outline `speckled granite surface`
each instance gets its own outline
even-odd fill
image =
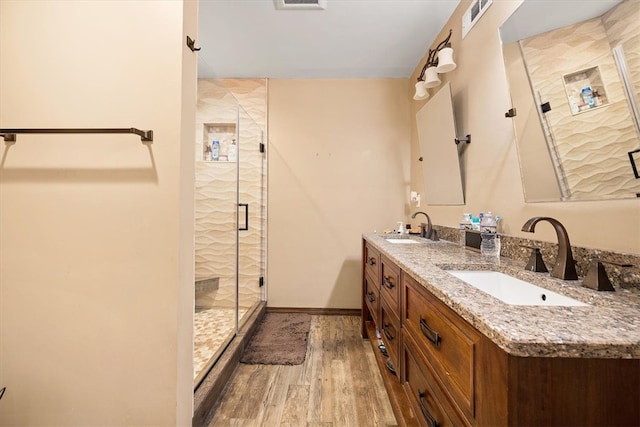
[[[591,261],[595,258],[620,264],[632,264],[633,268],[625,268],[605,263],[607,274],[612,284],[617,288],[635,288],[640,290],[640,256],[636,255],[616,253],[615,252],[572,246],[573,257],[576,263],[576,269],[579,276],[583,277],[591,266]],[[531,249],[525,246],[539,247],[546,265],[549,270],[554,266],[559,244],[540,241],[533,239],[534,233],[531,240],[517,237],[502,235],[501,255],[516,260],[526,262],[531,254]],[[434,225],[441,238],[448,241],[457,242],[459,238],[459,230],[455,228]]]
[[[629,358],[640,358],[640,290],[618,288],[615,292],[598,292],[581,286],[581,281],[564,281],[550,277],[548,273],[535,273],[524,270],[526,262],[503,257],[492,261],[484,259],[479,253],[459,248],[457,244],[445,241],[434,242],[412,236],[419,244],[394,244],[386,242],[385,235],[363,234],[363,238],[390,258],[428,290],[505,351],[516,356],[550,357]],[[553,307],[509,305],[481,291],[449,274],[446,269],[474,270],[489,269],[499,271],[589,304],[583,307]]]

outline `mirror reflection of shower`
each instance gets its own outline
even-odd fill
[[[501,27],[504,57],[513,103],[518,112],[514,122],[526,201],[530,202],[616,199],[621,198],[635,198],[640,191],[640,184],[634,177],[628,153],[640,148],[640,120],[638,114],[638,89],[640,85],[640,8],[638,2],[626,0],[621,2],[580,2],[580,9],[595,5],[613,7],[580,22],[571,21],[569,25],[547,28],[541,33],[534,31],[533,24],[541,21],[545,24],[552,20],[539,20],[535,17],[549,15],[549,2],[524,2]],[[553,15],[561,15],[565,9],[568,19],[574,19],[577,14],[576,2],[556,1],[553,5]],[[562,16],[554,16],[559,21]]]
[[[619,44],[612,49],[613,55],[616,62],[627,98],[633,121],[636,128],[636,133],[639,139],[640,137],[640,103],[638,93],[639,88],[635,87],[627,61],[623,45]]]

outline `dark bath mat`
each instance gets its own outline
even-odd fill
[[[250,364],[281,365],[299,365],[305,361],[311,315],[302,313],[266,313],[257,328],[242,356],[241,363]]]

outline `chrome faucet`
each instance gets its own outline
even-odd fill
[[[568,234],[564,226],[556,219],[549,217],[534,217],[526,221],[521,230],[525,232],[534,232],[536,224],[541,221],[547,221],[553,226],[556,232],[559,247],[556,262],[550,274],[553,277],[565,280],[577,280],[578,276],[576,270]]]
[[[433,227],[429,215],[422,211],[418,211],[411,216],[411,218],[415,218],[419,214],[424,215],[427,219],[427,223],[421,223],[421,237],[431,239],[429,240],[438,241],[439,239],[437,232]]]

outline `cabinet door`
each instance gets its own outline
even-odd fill
[[[381,268],[380,272],[381,276],[381,298],[386,300],[390,308],[398,318],[400,314],[399,310],[400,280],[400,268],[382,254],[381,259]]]
[[[364,271],[369,274],[372,279],[374,279],[374,283],[379,286],[380,255],[379,251],[371,246],[372,245],[366,242],[364,250],[364,257],[363,261],[365,266]]]
[[[380,301],[379,288],[376,283],[367,272],[365,272],[364,279],[364,299],[373,320],[376,325],[379,325],[379,319]]]
[[[406,273],[403,278],[403,297],[402,318],[403,326],[415,339],[417,346],[442,382],[446,391],[469,419],[473,419],[475,412],[476,349],[481,339],[481,335]]]
[[[401,355],[403,366],[401,382],[405,391],[421,425],[431,427],[468,426],[469,422],[459,415],[425,363],[416,349],[416,345],[403,329],[403,334]]]
[[[382,297],[380,312],[380,323],[378,327],[381,331],[382,340],[385,344],[389,357],[397,375],[399,374],[399,360],[398,356],[400,348],[400,323],[398,317],[391,311],[386,299]]]

